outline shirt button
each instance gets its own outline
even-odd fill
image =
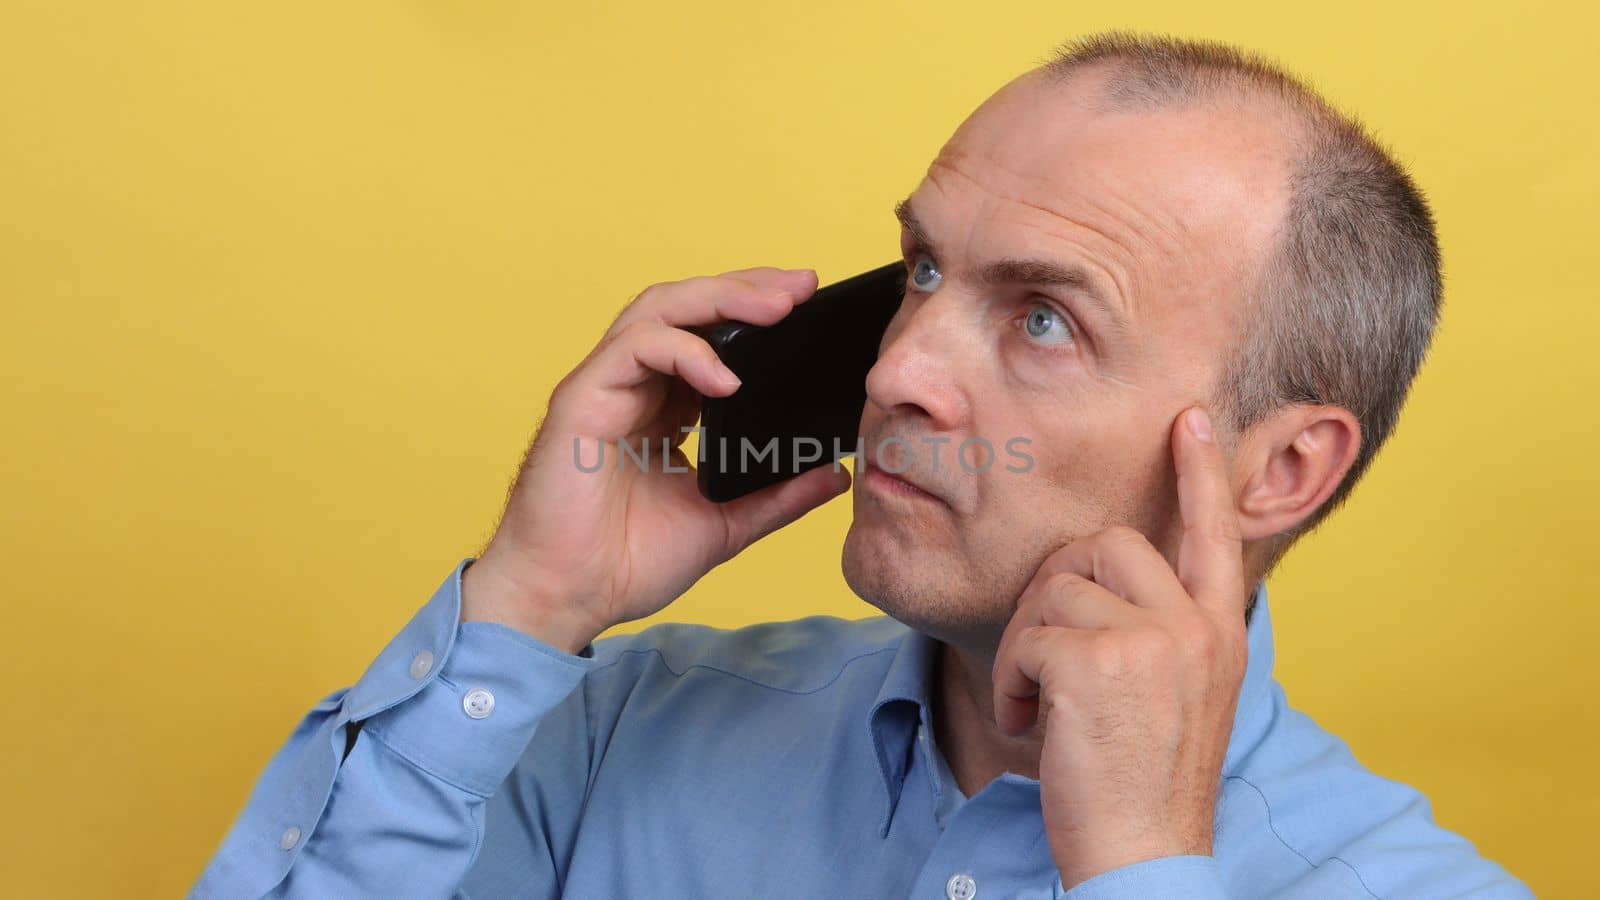
[[[299,842],[301,835],[301,830],[297,827],[291,826],[283,832],[279,842],[281,849],[286,851],[294,848]]]
[[[428,650],[421,650],[413,659],[409,668],[409,674],[414,679],[419,680],[426,676],[431,669],[434,661],[434,655]]]
[[[959,873],[952,876],[946,884],[946,893],[949,900],[972,900],[976,895],[977,888],[975,880],[969,875],[964,873]]]
[[[492,694],[487,690],[479,688],[468,692],[463,699],[463,707],[467,715],[474,719],[482,719],[488,717],[493,711],[495,704],[495,700]]]

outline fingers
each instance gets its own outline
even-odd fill
[[[1001,640],[1001,650],[1012,631],[1040,625],[1086,629],[1103,629],[1136,624],[1140,618],[1138,608],[1109,588],[1075,572],[1061,571],[1047,576],[1037,575],[1024,592]]]
[[[1080,636],[1094,631],[1136,627],[1143,622],[1144,612],[1106,587],[1076,573],[1063,570],[1046,576],[1041,570],[1022,597],[998,644],[993,673],[996,722],[1006,734],[1015,734],[1030,727],[1037,715],[1037,696],[1053,653],[1068,653]],[[1063,637],[1051,638],[1051,633],[1060,633]]]
[[[659,410],[664,398],[671,400],[671,392],[645,391],[639,387],[655,377],[676,376],[695,391],[707,396],[726,396],[738,389],[739,378],[718,359],[710,344],[695,334],[655,322],[639,321],[599,345],[584,362],[566,377],[552,395],[546,422],[588,436],[610,441],[631,433]]]
[[[1134,605],[1155,609],[1187,602],[1185,590],[1167,561],[1142,533],[1131,527],[1119,524],[1073,541],[1050,555],[1036,573],[1035,580],[1048,579],[1063,573],[1070,573],[1095,582]]]
[[[739,385],[738,377],[722,363],[709,343],[695,334],[655,322],[639,321],[630,326],[598,350],[596,356],[578,381],[590,389],[625,389],[634,387],[660,374],[678,376],[700,393],[712,396],[724,396],[733,392]]]
[[[836,473],[831,465],[822,465],[776,485],[772,485],[718,507],[724,515],[727,554],[725,558],[730,558],[764,536],[795,521],[807,512],[848,489],[851,482],[849,471],[842,468]]]
[[[764,326],[778,322],[817,289],[816,272],[760,267],[654,285],[642,292],[619,316],[586,360],[568,375],[552,394],[549,417],[592,436],[610,439],[626,434],[659,409],[660,395],[654,391],[635,391],[658,376],[676,376],[702,396],[723,397],[735,392],[740,381],[722,362],[705,339],[686,328],[731,319]],[[675,389],[670,404],[675,413],[691,403]]]
[[[798,303],[808,299],[817,287],[817,274],[810,269],[791,270],[761,267],[734,271],[717,276],[702,276],[654,285],[644,290],[618,317],[607,332],[608,336],[617,334],[637,322],[655,322],[672,326],[707,325],[730,319],[757,325],[771,325],[782,319]]]
[[[1241,528],[1226,459],[1211,432],[1211,427],[1203,409],[1195,406],[1177,417],[1172,435],[1180,510],[1184,529],[1176,575],[1191,597],[1214,613],[1242,614],[1243,601]]]
[[[748,281],[764,288],[771,287],[789,291],[797,296],[807,296],[815,290],[817,285],[817,272],[808,268],[788,269],[766,266],[728,271],[721,273],[721,277],[737,278]]]
[[[1121,596],[1103,586],[1075,574],[1064,573],[1055,576],[1048,582],[1038,605],[1039,624],[1056,627],[1090,630],[1107,630],[1117,628],[1131,628],[1141,623],[1142,619],[1138,609]]]
[[[993,697],[995,721],[1003,734],[1014,736],[1026,731],[1034,725],[1038,716],[1041,685],[1058,683],[1059,672],[1073,654],[1083,652],[1090,632],[1036,625],[1008,634],[996,659],[993,675],[994,691]]]

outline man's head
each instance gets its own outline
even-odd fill
[[[861,428],[869,464],[879,457],[933,497],[901,494],[858,472],[854,521],[844,547],[844,573],[854,591],[892,616],[941,639],[980,646],[996,641],[1034,570],[1053,549],[1115,523],[1139,529],[1172,563],[1181,536],[1169,435],[1173,419],[1190,404],[1205,404],[1230,460],[1250,583],[1266,575],[1290,545],[1340,504],[1389,434],[1431,338],[1440,303],[1439,253],[1427,204],[1404,171],[1364,130],[1272,64],[1222,45],[1111,33],[1068,44],[1048,63],[1007,84],[963,122],[899,210],[909,289],[871,371]],[[963,467],[954,454],[964,440],[981,437],[995,453],[986,469],[983,446],[972,441]]]

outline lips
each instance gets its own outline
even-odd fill
[[[896,473],[885,470],[876,464],[871,458],[871,452],[862,454],[860,461],[865,482],[881,489],[906,496],[916,497],[946,503],[942,495],[926,486],[908,471]],[[899,466],[903,461],[886,460],[889,464]]]

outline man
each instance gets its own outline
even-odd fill
[[[869,376],[861,432],[870,451],[861,458],[842,567],[852,589],[888,615],[854,622],[821,616],[726,631],[681,623],[596,641],[607,627],[658,612],[712,568],[850,486],[848,474],[825,467],[722,507],[701,500],[691,474],[626,467],[581,471],[569,447],[679,436],[703,395],[725,396],[739,387],[692,328],[725,319],[772,324],[817,288],[815,272],[757,268],[650,287],[623,311],[594,351],[556,387],[489,546],[460,565],[357,683],[316,705],[271,764],[194,893],[201,896],[764,897],[935,898],[1528,897],[1525,887],[1433,821],[1424,797],[1362,769],[1341,742],[1289,707],[1271,675],[1272,645],[1264,578],[1287,548],[1342,501],[1390,432],[1439,315],[1439,262],[1431,215],[1411,179],[1363,130],[1271,64],[1221,45],[1110,33],[1069,44],[1054,61],[1009,83],[963,123],[898,211],[909,287]],[[1025,436],[1033,465],[1021,473],[949,455],[971,437],[999,442]]]

